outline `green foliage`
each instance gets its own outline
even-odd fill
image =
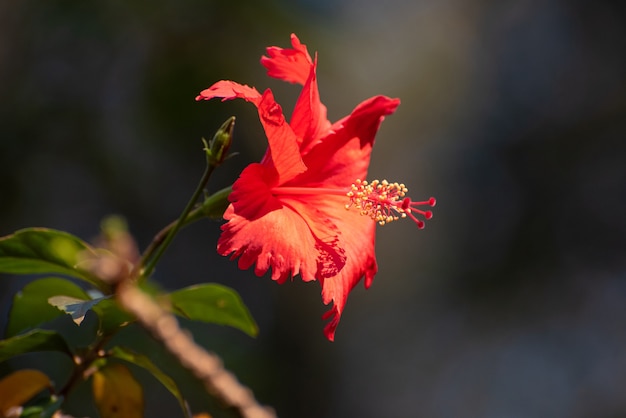
[[[189,287],[173,292],[169,295],[173,311],[183,317],[204,322],[231,326],[237,328],[251,336],[256,336],[258,332],[258,327],[248,310],[237,293],[231,289],[221,285],[208,283]]]
[[[111,335],[118,331],[121,328],[135,321],[135,319],[131,314],[127,312],[111,297],[102,297],[94,301],[98,302],[92,308],[98,316],[100,321],[100,330],[103,335]]]
[[[167,390],[175,396],[179,403],[183,412],[187,418],[191,418],[191,414],[188,406],[183,396],[175,382],[167,375],[154,365],[148,357],[139,353],[134,352],[127,348],[116,346],[109,351],[109,355],[114,358],[120,359],[136,365],[143,368],[149,372],[166,387]]]
[[[69,314],[79,326],[87,310],[91,309],[98,315],[100,322],[100,330],[107,335],[115,332],[121,327],[133,321],[133,317],[122,309],[112,297],[103,297],[92,299],[85,290],[69,280],[60,278],[42,278],[28,284],[14,296],[13,303],[10,311],[6,334],[7,337],[12,337],[23,331],[37,327],[65,314]]]
[[[127,367],[111,360],[123,361],[143,368],[155,377],[177,400],[186,418],[191,418],[192,414],[176,382],[161,370],[145,355],[124,347],[116,346],[104,349],[109,339],[123,327],[136,319],[121,307],[112,293],[114,289],[96,275],[93,261],[103,254],[116,257],[109,249],[93,248],[78,238],[64,232],[41,228],[28,228],[0,239],[0,273],[23,275],[49,275],[29,282],[14,296],[9,315],[5,339],[0,341],[0,362],[21,354],[44,351],[59,351],[74,359],[73,377],[69,384],[84,381],[92,375],[92,388],[96,405],[102,417],[130,417],[141,416],[143,409],[143,390]],[[217,284],[201,284],[172,292],[165,296],[170,310],[175,314],[188,319],[234,327],[251,336],[257,336],[258,327],[237,293],[231,289]],[[51,417],[63,404],[65,387],[57,397],[49,378],[39,371],[23,370],[0,381],[0,399],[11,399],[11,406],[22,407],[26,401],[30,404],[22,410],[22,417]],[[96,339],[89,347],[70,347],[64,338],[55,331],[38,328],[63,315],[69,315],[79,327],[89,310],[95,311],[100,321]],[[206,199],[197,212],[204,217],[213,213],[230,192],[228,188]],[[144,281],[142,285],[158,298],[161,293],[154,284]],[[71,280],[76,278],[96,288],[92,293]],[[45,388],[52,389],[47,396],[39,396],[32,402],[33,397]]]
[[[129,363],[146,370],[176,398],[186,418],[192,418],[192,413],[176,382],[159,368],[145,355],[121,346],[106,347],[117,332],[137,319],[122,307],[118,301],[125,301],[123,290],[135,286],[152,295],[156,301],[165,301],[166,307],[174,314],[193,320],[234,327],[251,336],[256,336],[259,329],[236,291],[217,284],[203,284],[186,288],[164,295],[155,284],[147,281],[158,260],[181,227],[204,217],[220,217],[228,203],[229,187],[205,198],[198,204],[212,170],[226,159],[235,118],[230,118],[222,126],[206,150],[208,167],[192,198],[178,220],[169,225],[156,236],[142,255],[120,218],[111,218],[102,224],[101,248],[94,248],[71,234],[46,228],[28,228],[0,238],[0,273],[28,276],[31,280],[13,299],[4,340],[0,340],[0,362],[21,354],[45,351],[57,351],[68,355],[73,361],[71,376],[62,388],[56,388],[48,376],[37,370],[21,370],[0,379],[0,417],[9,408],[18,408],[22,417],[51,417],[62,408],[65,397],[77,385],[91,379],[94,400],[101,418],[135,418],[143,415],[144,403],[143,389],[123,362]],[[96,313],[99,320],[97,332],[88,346],[71,347],[57,331],[40,329],[62,315],[69,315],[78,327],[90,310]],[[83,289],[85,282],[91,289]]]
[[[52,305],[65,312],[71,316],[73,321],[78,325],[82,323],[88,310],[90,310],[93,306],[99,302],[99,300],[88,300],[62,295],[49,297],[48,302]]]
[[[21,354],[32,352],[47,351],[57,351],[62,352],[71,357],[73,353],[63,337],[55,331],[41,330],[36,329],[23,334],[19,335],[0,341],[0,362],[4,361],[11,357]]]
[[[90,298],[85,291],[77,285],[65,279],[57,278],[43,278],[34,281],[26,285],[23,289],[14,296],[12,306],[9,314],[9,318],[6,333],[6,337],[12,337],[23,331],[37,327],[56,318],[64,314],[62,311],[51,305],[48,301],[50,298],[61,295],[87,300]]]
[[[64,400],[64,396],[52,396],[42,402],[32,406],[25,407],[19,418],[52,418],[59,410]]]
[[[228,197],[232,191],[232,187],[228,187],[214,193],[210,196],[206,197],[200,208],[202,210],[198,211],[203,215],[212,219],[222,219],[224,213],[230,203],[228,200]]]
[[[82,269],[78,266],[90,256],[95,256],[95,251],[88,245],[78,238],[65,232],[43,228],[26,228],[0,239],[0,273],[19,274],[56,274],[73,277],[87,282],[106,293],[110,292],[109,286],[86,269]]]

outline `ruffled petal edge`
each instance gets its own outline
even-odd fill
[[[273,46],[265,48],[268,56],[262,56],[261,60],[261,64],[266,67],[268,76],[293,83],[304,84],[309,76],[310,68],[313,62],[307,50],[306,45],[302,44],[295,34],[291,34],[291,40],[292,48],[284,48]]]

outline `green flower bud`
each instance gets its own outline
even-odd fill
[[[235,117],[233,115],[225,121],[215,134],[212,140],[207,145],[205,140],[205,149],[208,164],[214,167],[221,165],[224,160],[229,157],[228,152],[232,142],[232,135],[235,123]]]

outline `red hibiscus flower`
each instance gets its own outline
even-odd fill
[[[401,217],[410,217],[421,229],[424,224],[416,215],[429,219],[432,215],[430,211],[421,211],[418,206],[436,204],[433,198],[423,202],[414,202],[405,197],[406,189],[402,184],[375,181],[365,182],[375,135],[385,116],[394,112],[401,101],[383,96],[376,96],[362,102],[346,117],[332,124],[326,118],[326,107],[320,102],[316,74],[317,57],[313,60],[304,46],[293,33],[291,37],[292,48],[269,47],[261,62],[270,76],[304,86],[288,124],[270,89],[261,94],[254,88],[229,81],[220,81],[200,93],[196,100],[242,98],[256,106],[270,146],[261,162],[249,165],[235,182],[229,199],[231,203],[224,214],[225,223],[217,247],[219,254],[239,258],[238,266],[245,270],[255,264],[255,273],[261,276],[271,268],[271,278],[281,284],[298,273],[306,281],[318,280],[322,287],[323,303],[334,305],[322,318],[330,320],[323,331],[331,342],[349,293],[364,276],[364,287],[369,288],[377,271],[375,252],[375,227]]]

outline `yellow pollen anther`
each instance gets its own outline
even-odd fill
[[[349,199],[349,203],[345,205],[346,210],[352,207],[359,209],[360,214],[367,216],[381,225],[383,225],[402,218],[410,217],[420,228],[424,228],[424,222],[416,218],[414,213],[421,215],[426,219],[432,218],[432,211],[424,211],[417,208],[417,206],[427,205],[432,206],[436,205],[434,197],[424,202],[413,202],[410,198],[405,197],[408,190],[405,185],[397,182],[391,183],[386,180],[374,180],[370,183],[364,180],[357,179],[351,186],[350,191],[345,194]]]

